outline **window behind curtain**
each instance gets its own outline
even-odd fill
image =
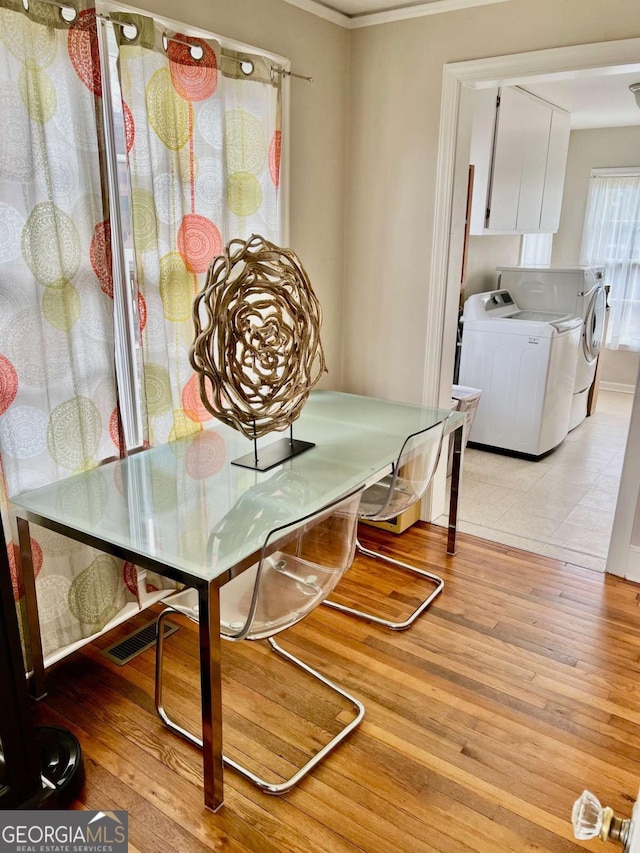
[[[526,234],[522,237],[520,261],[520,266],[548,265],[551,261],[553,234],[549,233],[537,233],[535,234]]]
[[[282,243],[283,228],[280,186],[282,64],[275,57],[236,51],[216,39],[172,33],[163,23],[133,13],[111,12],[110,23],[99,21],[102,52],[108,59],[106,110],[111,112],[113,145],[107,149],[112,207],[117,208],[112,238],[116,330],[120,332],[116,347],[124,449],[134,450],[147,443],[154,445],[200,430],[211,416],[200,403],[197,381],[187,356],[193,337],[191,301],[204,282],[209,264],[229,240],[257,233],[276,243]],[[194,42],[201,51],[199,58],[190,52]]]
[[[611,287],[609,300],[611,307],[606,346],[613,349],[621,348],[640,349],[640,167],[624,169],[607,169],[593,170],[590,178],[589,191],[580,263],[605,266],[606,283]]]

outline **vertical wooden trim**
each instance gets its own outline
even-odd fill
[[[4,809],[21,804],[41,788],[39,751],[36,741],[29,703],[16,609],[2,522],[0,517],[0,611],[2,615],[0,622],[0,684],[2,688],[2,700],[0,704],[0,750],[3,756],[4,778],[0,778],[0,807]]]
[[[462,262],[460,283],[463,288],[467,277],[466,276],[468,256],[468,252],[473,191],[475,171],[475,164],[470,164],[469,166],[466,207],[464,233]]]

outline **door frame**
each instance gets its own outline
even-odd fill
[[[424,405],[449,406],[454,359],[459,297],[459,262],[462,255],[462,224],[465,217],[472,103],[471,92],[476,89],[561,79],[587,78],[640,70],[640,38],[570,46],[446,64],[443,70],[440,123],[436,172],[435,203],[429,288],[427,310],[423,397]],[[427,516],[433,518],[439,516],[444,494],[444,477],[442,473],[436,482]],[[638,482],[629,482],[629,477],[622,477],[618,507],[624,499],[633,499],[634,513],[638,494]],[[611,557],[621,546],[619,535],[626,541],[624,552],[628,551],[631,533],[628,523],[621,527],[614,522],[615,547],[610,550]],[[625,574],[617,561],[607,565],[607,570]],[[639,399],[636,385],[636,404]]]

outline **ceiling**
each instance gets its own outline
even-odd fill
[[[568,79],[536,84],[523,83],[522,88],[568,111],[571,115],[571,129],[582,129],[619,126],[640,126],[640,110],[633,95],[628,88],[631,83],[640,82],[640,68],[636,72],[581,79]]]
[[[522,82],[523,88],[567,110],[571,115],[571,125],[573,129],[640,125],[640,109],[628,88],[629,84],[640,81],[640,65],[636,72],[620,74],[612,73],[598,77],[568,79],[539,83]],[[429,0],[418,2],[407,0],[286,0],[284,1],[349,29],[368,26],[471,7],[509,1],[507,0]]]
[[[392,21],[418,17],[472,7],[504,2],[509,0],[422,0],[415,2],[408,0],[284,0],[291,4],[349,29],[385,23]]]
[[[329,3],[324,0],[318,0],[320,4],[334,9],[348,16],[362,15],[380,11],[397,10],[406,6],[424,5],[424,3],[420,4],[407,3],[406,0],[329,0]]]

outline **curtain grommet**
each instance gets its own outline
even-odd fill
[[[65,23],[70,24],[74,23],[78,16],[78,11],[75,7],[71,6],[61,5],[59,12],[61,18]],[[25,0],[23,0],[24,5]]]
[[[132,42],[135,41],[139,34],[138,28],[135,23],[129,22],[121,24],[121,33],[124,40],[128,42]]]

